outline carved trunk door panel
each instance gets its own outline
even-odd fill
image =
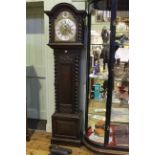
[[[56,85],[55,83],[56,91],[56,103],[57,101],[56,107],[56,111],[64,113],[74,113],[79,111],[78,102],[79,84],[79,65],[80,53],[79,51],[75,49],[63,50],[57,49],[55,52],[55,63]]]

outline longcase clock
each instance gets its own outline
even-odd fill
[[[62,142],[76,144],[81,144],[81,139],[82,133],[81,126],[82,122],[81,121],[82,115],[80,107],[79,98],[79,87],[80,83],[79,79],[80,75],[80,55],[82,50],[84,46],[84,20],[86,16],[86,12],[77,10],[76,8],[71,5],[67,3],[60,3],[54,7],[51,11],[45,11],[49,18],[49,41],[48,45],[54,49],[55,63],[55,87],[56,105],[55,112],[52,117],[52,143]]]

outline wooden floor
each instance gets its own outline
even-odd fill
[[[34,131],[36,132],[29,131],[32,133],[30,139],[31,140],[26,143],[26,155],[47,155],[49,154],[49,150],[51,137],[51,133],[43,132],[45,131]],[[97,154],[92,152],[85,147],[86,146],[76,147],[70,147],[64,146],[64,147],[72,149],[72,155],[97,155]]]

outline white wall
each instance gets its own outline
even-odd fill
[[[45,72],[45,61],[44,40],[44,18],[43,7],[43,3],[37,3],[37,5],[31,5],[27,6],[26,19],[26,69],[27,73],[26,71],[27,79],[26,77],[27,95],[27,115],[29,118],[42,119],[46,119],[47,112],[46,103],[46,98],[45,96],[46,92],[45,77],[46,79]]]

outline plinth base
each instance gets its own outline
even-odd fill
[[[52,138],[51,143],[60,144],[60,143],[62,144],[77,145],[79,146],[81,144],[82,140],[81,123],[81,113],[73,114],[58,113],[54,113],[52,117],[52,134]]]

